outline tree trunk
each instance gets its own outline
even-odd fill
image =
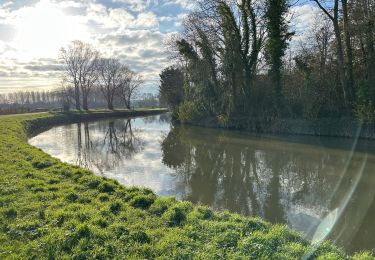
[[[88,105],[88,99],[87,94],[83,94],[83,98],[82,102],[83,100],[82,105],[83,109],[87,111],[89,110]]]
[[[81,109],[80,100],[80,92],[78,87],[75,87],[75,98],[74,96],[75,100],[75,105],[77,110],[80,110]]]
[[[366,37],[367,53],[367,75],[368,81],[371,87],[370,86],[370,91],[372,95],[372,100],[374,105],[375,103],[375,47],[373,33],[373,23],[369,21],[369,23],[367,27]]]
[[[109,97],[107,104],[109,110],[114,110],[113,103],[113,99],[112,101]]]
[[[342,85],[344,99],[347,104],[349,101],[349,97],[347,89],[346,73],[345,72],[344,58],[342,42],[340,28],[337,20],[335,20],[333,24],[334,24],[334,29],[337,45],[337,61],[339,76],[341,85]]]
[[[354,91],[353,86],[354,86],[353,65],[353,51],[351,41],[351,35],[349,25],[348,9],[347,4],[347,0],[342,0],[343,19],[344,25],[344,34],[346,51],[347,59],[347,89],[350,101],[353,101],[354,95]]]
[[[344,99],[345,104],[348,105],[350,102],[350,98],[349,93],[347,89],[348,85],[347,83],[345,66],[344,57],[344,52],[342,42],[341,34],[341,30],[339,24],[339,0],[335,0],[334,2],[333,15],[328,12],[322,5],[319,1],[320,0],[314,0],[322,11],[326,14],[328,18],[332,21],[337,44],[337,61],[338,71],[340,82],[342,86],[343,93]]]

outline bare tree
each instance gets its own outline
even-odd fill
[[[142,76],[132,71],[125,67],[124,66],[124,70],[122,74],[122,81],[119,88],[119,92],[120,96],[126,107],[126,108],[131,109],[131,102],[137,93],[137,92],[144,82]]]
[[[75,105],[76,109],[81,109],[81,94],[82,96],[82,105],[83,109],[88,110],[88,98],[90,91],[94,86],[96,82],[98,77],[97,73],[97,69],[99,54],[90,44],[84,43],[80,41],[74,41],[66,48],[62,48],[60,51],[60,58],[65,66],[64,73],[65,71],[64,79],[67,81],[64,83],[73,86],[74,90],[74,95]]]
[[[320,0],[313,0],[318,6],[322,11],[331,21],[333,25],[337,46],[337,57],[338,69],[340,80],[343,90],[343,95],[346,102],[348,105],[353,99],[353,95],[354,95],[351,83],[352,75],[352,50],[350,42],[350,37],[348,28],[347,13],[347,4],[346,0],[341,0],[344,13],[344,24],[345,22],[344,31],[345,43],[347,48],[348,60],[347,69],[345,65],[344,48],[342,38],[342,30],[340,26],[340,0],[334,0],[332,14],[327,7],[324,6],[324,1]],[[349,71],[347,74],[347,70]],[[349,74],[349,76],[346,75]]]
[[[113,110],[115,105],[113,105],[115,96],[123,81],[127,77],[129,70],[122,65],[118,60],[113,58],[109,59],[103,59],[100,59],[99,72],[99,88],[106,100],[108,109]]]
[[[74,94],[75,108],[78,110],[82,109],[81,108],[80,98],[79,73],[79,69],[78,52],[77,47],[78,49],[79,42],[73,42],[66,48],[62,48],[60,51],[60,58],[64,64],[65,66],[64,70],[63,83],[65,85],[72,85],[74,89]],[[65,88],[69,88],[71,87],[67,87]]]

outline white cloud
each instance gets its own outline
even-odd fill
[[[133,11],[139,12],[144,11],[148,8],[153,4],[158,3],[158,0],[111,0],[115,3],[121,3],[126,4],[128,8],[129,8]]]
[[[305,45],[309,43],[309,35],[313,27],[322,16],[321,12],[319,8],[313,5],[307,4],[302,4],[304,5],[295,6],[291,8],[289,15],[289,19],[291,19],[291,30],[295,30],[295,35],[292,39],[291,46],[292,49],[299,47],[301,43]]]
[[[145,12],[147,13],[142,13],[138,15],[137,19],[135,22],[135,27],[146,28],[154,28],[158,26],[159,24],[157,16],[154,13],[150,12]]]
[[[59,85],[59,69],[57,62],[59,49],[73,40],[82,40],[92,44],[105,55],[119,57],[132,69],[142,74],[149,86],[156,81],[161,69],[170,63],[164,52],[164,39],[170,35],[166,32],[175,32],[176,28],[174,24],[181,18],[180,14],[181,10],[175,15],[170,14],[163,16],[158,9],[154,10],[149,9],[156,6],[160,3],[156,1],[117,0],[117,5],[104,5],[92,0],[40,0],[29,5],[17,6],[16,2],[7,2],[7,4],[0,4],[0,55],[2,63],[0,67],[0,92],[8,91],[18,88],[52,88]],[[172,1],[162,1],[164,6]],[[129,5],[130,7],[118,5],[120,3]],[[163,22],[163,31],[159,28]]]
[[[18,88],[52,88],[59,85],[59,74],[57,62],[59,49],[73,40],[82,40],[92,44],[105,55],[118,57],[132,69],[142,74],[149,86],[157,83],[159,71],[170,63],[164,49],[164,42],[170,33],[174,33],[180,29],[180,23],[188,11],[192,9],[194,1],[184,0],[109,0],[105,1],[91,0],[30,0],[16,1],[8,0],[4,2],[0,0],[0,92],[7,91]]]

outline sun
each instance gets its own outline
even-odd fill
[[[57,56],[59,49],[71,41],[77,39],[84,40],[87,35],[87,31],[83,24],[79,22],[79,18],[65,14],[61,8],[47,0],[43,0],[31,7],[25,7],[19,10],[15,19],[17,33],[15,39],[15,44],[19,51],[18,58],[28,60],[28,59],[52,57]]]

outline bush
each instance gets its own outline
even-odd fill
[[[367,103],[357,104],[355,105],[354,112],[355,116],[359,122],[364,123],[370,123],[374,122],[375,118],[375,109],[371,101]]]
[[[373,103],[372,105],[371,96],[371,84],[374,84],[367,81],[362,81],[358,83],[357,94],[357,101],[354,107],[354,113],[357,119],[362,123],[370,123],[374,122],[375,118],[375,109]]]
[[[202,116],[203,115],[199,108],[200,106],[195,102],[189,102],[187,101],[183,103],[178,107],[177,113],[179,120],[184,123],[185,122],[191,122],[200,119]]]

